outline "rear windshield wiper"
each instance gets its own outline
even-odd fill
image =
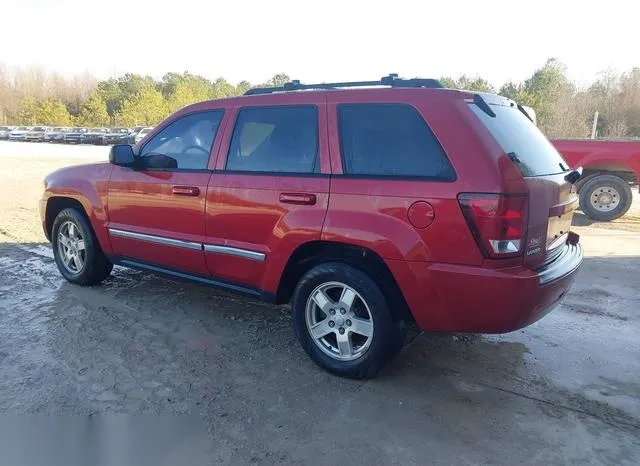
[[[531,122],[535,124],[534,120],[533,119],[523,107],[519,104],[517,104],[517,106],[518,110],[526,116]]]

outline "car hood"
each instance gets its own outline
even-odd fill
[[[86,187],[87,183],[94,185],[98,183],[106,183],[113,167],[107,160],[103,162],[95,162],[86,164],[69,166],[58,169],[48,174],[44,180],[45,190],[50,191],[65,192],[78,190],[83,191]]]
[[[10,134],[15,135],[21,135],[29,133],[29,131],[23,130],[14,130],[13,132],[12,130]]]

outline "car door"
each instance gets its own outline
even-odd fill
[[[167,122],[155,131],[139,149],[140,169],[114,167],[109,183],[108,198],[109,233],[114,253],[125,260],[132,260],[148,266],[155,266],[202,275],[208,275],[203,252],[205,195],[211,172],[208,167],[210,154],[215,152],[215,140],[225,112],[221,108],[181,115]],[[163,169],[158,161],[165,161],[175,159],[175,166]]]
[[[243,105],[235,108],[228,124],[216,170],[211,178],[207,192],[205,254],[208,268],[212,275],[263,292],[275,292],[283,269],[292,252],[302,243],[319,239],[328,204],[330,171],[326,133],[326,99],[321,95],[288,94],[279,96],[278,105],[270,105],[269,95],[243,101]]]

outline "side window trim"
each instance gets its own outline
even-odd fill
[[[335,108],[336,126],[339,148],[339,156],[342,170],[342,174],[338,175],[333,175],[342,178],[365,179],[379,179],[391,181],[414,180],[423,181],[446,182],[455,182],[457,179],[457,174],[451,161],[442,144],[425,119],[418,108],[408,102],[391,102],[387,101],[381,102],[342,102],[336,103]],[[414,111],[417,116],[431,135],[439,148],[444,159],[448,164],[451,171],[451,177],[423,175],[370,174],[354,173],[349,173],[344,147],[342,117],[341,109],[345,107],[357,107],[374,106],[381,107],[386,106],[390,107],[395,106],[408,108]]]
[[[212,141],[207,162],[203,168],[140,168],[139,171],[184,172],[209,172],[214,171],[209,166],[211,159],[214,154],[213,152],[216,148],[216,141],[222,138],[223,132],[222,126],[225,121],[226,112],[224,108],[207,109],[199,110],[183,114],[176,118],[167,121],[161,126],[156,127],[152,130],[153,134],[136,152],[139,157],[144,158],[142,154],[146,146],[165,130],[173,124],[184,118],[194,115],[204,113],[220,113],[220,120]]]
[[[253,105],[255,104],[244,105],[238,105],[234,108],[235,112],[234,118],[230,118],[227,124],[229,128],[228,135],[228,140],[220,154],[224,157],[222,167],[214,171],[218,173],[223,174],[263,175],[264,176],[286,176],[309,177],[328,176],[330,175],[321,173],[320,132],[320,107],[315,103],[291,103],[287,104]],[[280,109],[283,108],[308,108],[314,110],[315,122],[315,157],[313,167],[314,171],[308,172],[299,172],[269,171],[247,170],[228,168],[232,148],[234,140],[235,132],[243,110],[257,110]]]

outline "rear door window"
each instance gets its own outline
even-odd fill
[[[318,156],[318,125],[317,108],[313,106],[284,106],[274,107],[245,108],[240,111],[234,129],[226,164],[226,170],[237,171],[277,173],[315,173],[319,171]]]
[[[442,147],[425,121],[414,107],[404,104],[343,104],[338,106],[339,127],[343,166],[343,172],[348,175],[363,176],[376,176],[410,178],[422,178],[443,181],[455,180],[455,172]]]
[[[509,156],[523,176],[528,177],[551,175],[566,172],[569,167],[560,154],[538,128],[516,107],[501,105],[491,105],[490,109],[495,113],[495,118],[474,103],[469,103],[470,108],[484,124],[505,152]]]

